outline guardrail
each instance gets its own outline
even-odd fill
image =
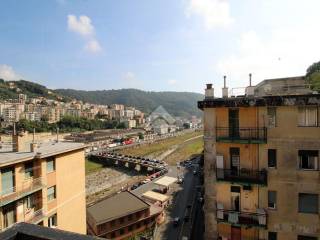
[[[258,127],[240,128],[218,127],[216,129],[216,141],[221,142],[227,142],[248,143],[266,143],[267,141],[267,127],[263,127],[257,128]]]
[[[268,176],[266,170],[264,170],[258,171],[260,170],[242,169],[238,170],[226,169],[217,168],[216,171],[216,179],[219,181],[238,182],[243,183],[256,184],[263,185],[267,185]]]

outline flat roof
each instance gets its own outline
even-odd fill
[[[142,197],[143,197],[153,200],[163,202],[167,201],[169,198],[168,196],[163,194],[152,191],[149,191],[145,192],[143,195],[142,193]]]
[[[98,202],[92,205],[87,208],[87,214],[88,212],[95,221],[97,225],[99,224],[110,221],[114,219],[120,218],[124,216],[147,209],[150,207],[147,203],[132,193],[127,191],[125,191],[112,196]]]
[[[5,240],[21,240],[25,239],[42,240],[62,240],[60,239],[67,240],[90,240],[103,239],[98,237],[85,235],[57,229],[46,227],[40,226],[35,224],[31,224],[23,222],[15,224],[2,232],[0,232],[0,239]]]
[[[177,178],[166,176],[163,177],[158,180],[154,182],[155,184],[167,187],[169,186],[177,181]]]
[[[64,153],[76,150],[85,148],[85,145],[81,143],[67,142],[56,142],[50,141],[52,142],[46,142],[39,144],[38,143],[38,148],[33,152],[16,152],[8,151],[4,152],[4,151],[0,152],[0,166],[10,165],[11,164],[23,161],[31,160],[35,158],[44,158]]]

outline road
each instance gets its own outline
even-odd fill
[[[184,182],[180,190],[176,192],[174,196],[170,207],[167,212],[167,222],[162,225],[158,228],[159,233],[157,234],[158,238],[155,239],[181,240],[183,236],[188,236],[188,240],[191,233],[192,227],[197,204],[196,197],[197,196],[196,187],[198,184],[198,176],[193,174],[193,167],[189,169],[186,169],[184,177]],[[188,205],[192,206],[190,210],[191,212],[189,221],[185,222],[184,219],[185,213]],[[180,224],[177,226],[173,226],[172,221],[176,217],[180,217]]]

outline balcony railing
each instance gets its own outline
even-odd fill
[[[243,169],[239,170],[225,169],[217,168],[216,171],[216,177],[217,181],[223,181],[240,183],[253,184],[263,185],[267,185],[267,179],[268,179],[267,175],[267,171],[265,170],[258,171],[258,170]]]
[[[45,185],[42,177],[38,177],[40,178],[31,178],[26,180],[14,187],[9,189],[3,189],[0,193],[0,207],[24,197],[29,194],[39,190]]]
[[[42,221],[45,216],[44,210],[42,209],[38,209],[40,210],[37,210],[31,214],[29,215],[28,216],[25,220],[25,222],[30,223],[36,224]]]
[[[230,224],[237,225],[241,226],[241,225],[245,226],[254,227],[263,227],[263,228],[267,227],[267,213],[262,209],[257,209],[257,213],[251,212],[244,212],[232,210],[217,209],[217,218],[218,222],[225,222]]]
[[[227,142],[248,143],[255,143],[257,144],[262,143],[266,143],[267,141],[267,128],[263,127],[259,128],[237,128],[221,127],[217,127],[216,130],[216,141],[221,142]]]

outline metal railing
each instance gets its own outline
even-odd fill
[[[238,128],[220,127],[216,127],[216,141],[220,141],[241,142],[242,141],[246,143],[259,143],[266,142],[267,140],[267,128],[265,127],[258,127]]]
[[[44,209],[40,209],[36,211],[31,214],[26,219],[25,217],[25,222],[30,223],[37,223],[41,221],[45,216]]]
[[[26,180],[12,188],[3,189],[0,193],[0,206],[2,206],[6,204],[19,199],[23,197],[32,192],[36,191],[44,186],[44,182],[42,177],[38,177],[40,178],[30,178]]]
[[[231,224],[240,225],[250,226],[255,227],[266,227],[267,225],[267,214],[266,212],[262,210],[261,213],[255,212],[257,213],[251,212],[246,212],[231,210],[217,209],[217,220],[221,222],[227,222]]]
[[[267,177],[267,172],[266,170],[262,170],[240,169],[241,170],[225,169],[217,168],[216,171],[216,179],[221,181],[236,182],[254,184],[267,185],[268,175]]]

